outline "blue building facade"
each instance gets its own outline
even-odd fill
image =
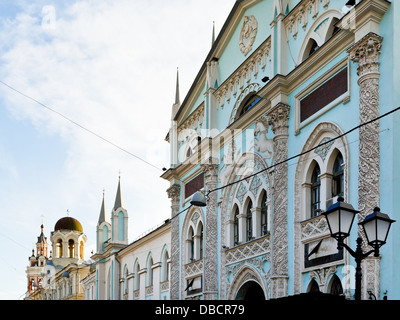
[[[178,95],[172,107],[171,127],[167,137],[171,152],[171,167],[161,177],[170,181],[168,195],[171,199],[171,246],[170,299],[273,299],[317,290],[353,299],[355,266],[354,259],[344,250],[338,250],[335,239],[331,238],[326,220],[322,213],[341,196],[359,211],[358,222],[362,220],[378,206],[393,219],[398,220],[396,209],[399,205],[399,128],[400,112],[387,113],[400,106],[399,86],[400,30],[394,19],[400,16],[400,5],[394,1],[378,0],[363,0],[347,6],[345,0],[237,0],[183,102]],[[400,280],[395,268],[399,265],[399,224],[394,223],[379,257],[370,256],[363,261],[362,298],[400,299]],[[190,205],[191,197],[198,189],[206,195],[207,204],[204,208]],[[358,224],[354,223],[347,244],[354,248],[358,234],[365,238]],[[351,129],[379,117],[383,117],[359,128]]]

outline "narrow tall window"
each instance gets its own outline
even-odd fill
[[[250,200],[247,207],[246,220],[246,240],[248,241],[252,240],[253,235],[252,228],[252,201]]]
[[[68,241],[68,246],[69,258],[74,258],[75,252],[75,244],[73,240],[72,239]]]
[[[332,191],[332,196],[343,196],[344,194],[344,177],[343,162],[343,158],[340,152],[338,154],[335,160],[333,168]]]
[[[320,203],[320,184],[321,186],[320,179],[320,169],[318,165],[316,165],[313,171],[311,181],[312,186],[311,187],[311,218],[315,217],[319,215]]]
[[[238,245],[239,241],[239,226],[238,221],[239,209],[237,206],[234,215],[234,227],[233,234],[234,246]]]
[[[56,257],[61,258],[63,254],[62,249],[62,241],[61,239],[57,241],[56,248]]]
[[[268,230],[268,207],[266,203],[267,199],[267,195],[265,191],[264,194],[262,198],[261,207],[261,226],[260,224],[261,230],[261,236],[265,236],[267,234]]]
[[[203,257],[203,240],[204,236],[203,232],[204,232],[203,226],[201,223],[200,238],[199,248],[200,247],[199,259],[202,259]]]

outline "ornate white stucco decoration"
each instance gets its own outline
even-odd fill
[[[239,41],[239,46],[241,51],[245,56],[252,50],[252,46],[255,40],[256,34],[257,34],[258,24],[256,19],[254,15],[250,15],[252,16],[246,16],[244,17],[244,21],[240,32]]]
[[[256,125],[256,129],[254,133],[255,137],[255,149],[263,155],[265,159],[271,159],[273,155],[273,139],[268,139],[267,136],[268,130],[269,124],[268,126],[268,121],[266,118],[262,117],[257,121]],[[255,136],[259,135],[258,138]]]

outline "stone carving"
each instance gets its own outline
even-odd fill
[[[262,184],[262,183],[261,179],[257,176],[255,176],[252,181],[250,185],[249,189],[253,194],[256,199],[258,192],[258,191]]]
[[[215,300],[218,296],[217,278],[218,268],[217,261],[218,263],[217,254],[218,241],[217,200],[217,192],[209,192],[217,187],[218,175],[218,166],[211,158],[208,163],[202,164],[202,169],[205,175],[205,182],[208,193],[206,210],[205,243],[205,261],[204,268],[205,266],[204,279],[204,300]]]
[[[171,265],[170,269],[171,273],[171,281],[170,296],[171,300],[179,300],[179,260],[180,255],[179,244],[179,218],[174,218],[178,212],[179,208],[180,192],[180,185],[176,184],[167,189],[168,196],[171,200],[171,216],[172,220],[171,227]]]
[[[247,188],[246,187],[242,182],[239,186],[236,196],[236,197],[240,202],[242,205],[244,197],[245,196],[247,192]]]
[[[326,286],[328,285],[328,281],[331,275],[335,274],[337,270],[337,266],[333,266],[331,267],[318,269],[318,270],[311,271],[309,275],[310,277],[315,279],[319,285],[320,291],[322,292],[326,292]]]
[[[246,16],[244,17],[244,21],[240,32],[239,41],[239,46],[241,51],[245,56],[252,50],[252,46],[255,40],[256,34],[257,34],[258,24],[256,19],[254,15],[250,15],[252,16]]]
[[[321,135],[328,134],[332,137],[340,136],[344,133],[336,124],[328,122],[322,122],[315,127],[301,150],[302,156],[300,156],[297,162],[295,177],[294,221],[294,277],[293,281],[294,285],[294,294],[301,294],[302,286],[302,273],[305,266],[301,263],[304,252],[304,248],[303,243],[312,239],[320,238],[329,233],[325,218],[321,216],[302,222],[306,216],[306,212],[303,211],[304,205],[302,186],[304,182],[304,171],[308,169],[305,165],[309,157],[313,157],[312,153],[303,153],[320,144],[321,139]],[[345,163],[349,163],[349,157],[348,142],[346,136],[344,136],[334,142],[343,147],[341,151]],[[349,167],[344,165],[344,194],[346,199],[348,192],[348,183],[349,175],[348,173]]]
[[[270,241],[269,236],[265,238],[259,239],[231,249],[226,252],[226,264],[231,264],[243,260],[262,254],[269,254],[270,248]]]
[[[324,161],[331,147],[334,143],[334,141],[328,142],[332,138],[326,137],[324,139],[323,138],[319,144],[323,144],[323,145],[320,146],[315,149],[314,152],[319,155],[322,159]],[[326,143],[324,144],[322,143]]]
[[[246,82],[249,83],[251,80],[252,73],[256,79],[259,71],[259,66],[264,72],[266,65],[267,61],[267,57],[270,57],[271,43],[271,39],[269,36],[268,39],[250,56],[247,59],[235,72],[218,87],[214,94],[218,102],[218,105],[222,108],[224,107],[225,101],[230,102],[232,94],[235,98],[236,97],[238,90],[243,90]]]
[[[229,262],[231,265],[220,269],[220,287],[228,289],[225,291],[221,291],[222,296],[221,299],[225,299],[229,298],[234,299],[237,292],[235,290],[240,288],[230,288],[230,284],[228,278],[235,282],[235,277],[229,277],[230,270],[235,260],[239,264],[256,254],[262,254],[269,251],[268,247],[269,237],[264,237],[251,242],[242,246],[236,247],[226,251],[221,248],[221,265],[226,266]],[[221,245],[229,243],[227,230],[229,227],[229,221],[231,218],[234,194],[236,196],[237,184],[233,184],[225,188],[221,194],[221,221],[226,222],[220,224]],[[266,169],[267,165],[264,159],[258,154],[243,153],[243,156],[237,159],[232,167],[232,172],[228,177],[225,184],[229,184],[233,182],[238,178],[238,174],[242,171],[242,166],[251,161],[255,170],[260,171]],[[256,175],[265,183],[266,189],[270,184],[271,175],[266,172],[264,174]],[[265,282],[268,283],[269,279],[269,272]],[[229,289],[230,295],[227,293]]]
[[[329,234],[329,230],[327,222],[324,216],[319,216],[314,219],[305,221],[301,225],[301,239],[302,241],[310,239],[316,237],[318,237]]]
[[[330,0],[305,0],[307,1],[302,1],[302,3],[294,8],[288,15],[284,20],[286,25],[288,35],[291,31],[293,38],[296,39],[298,32],[298,28],[299,24],[302,26],[303,30],[306,30],[308,23],[309,12],[314,20],[318,17],[319,13],[319,2],[323,2],[323,7],[325,10],[329,7]]]
[[[185,267],[185,276],[186,278],[195,276],[203,273],[203,259],[202,259],[189,264],[186,264]]]
[[[369,33],[352,46],[348,51],[350,58],[353,62],[358,63],[357,73],[359,77],[358,82],[359,86],[360,100],[359,109],[360,123],[364,123],[373,119],[379,116],[379,58],[383,38],[373,33]],[[375,206],[379,206],[380,192],[379,185],[380,165],[379,160],[380,156],[379,147],[379,121],[375,121],[359,128],[359,163],[358,186],[358,209],[360,212],[358,216],[359,221],[364,220],[365,216],[372,212]],[[364,240],[363,243],[364,250],[368,250],[363,231],[359,227],[359,233]],[[369,289],[377,296],[379,296],[379,286]],[[375,263],[379,263],[379,259],[369,259]],[[379,279],[374,283],[379,283],[380,274],[374,275]],[[365,295],[365,288],[361,292]],[[372,276],[367,273],[367,278]]]
[[[276,298],[287,295],[288,265],[288,241],[287,218],[287,196],[288,172],[287,161],[274,167],[274,191],[273,236],[273,245],[271,287],[271,297]],[[280,103],[269,112],[267,116],[273,132],[275,135],[273,139],[274,143],[274,150],[275,164],[279,163],[287,159],[288,125],[290,106]]]
[[[256,123],[256,129],[254,133],[256,137],[258,134],[258,138],[255,138],[255,149],[259,152],[267,159],[271,159],[273,155],[273,140],[267,138],[268,128],[269,128],[268,121],[266,118],[262,117]]]

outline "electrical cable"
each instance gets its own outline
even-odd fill
[[[357,126],[331,139],[321,143],[318,145],[310,149],[297,154],[286,159],[282,161],[276,163],[264,169],[233,182],[220,187],[214,188],[216,189],[209,190],[205,196],[208,198],[209,194],[216,191],[223,189],[238,183],[248,179],[270,169],[290,161],[308,153],[324,145],[341,138],[358,129],[381,119],[399,110],[400,110],[400,107],[398,107],[382,115],[368,121],[360,124]],[[184,209],[171,218],[170,217],[170,221],[171,221],[182,213],[186,211],[192,207],[192,204],[188,208]]]
[[[336,137],[321,143],[318,145],[310,149],[288,158],[284,160],[274,164],[264,169],[233,182],[223,186],[208,191],[207,196],[212,192],[220,190],[250,178],[281,164],[282,164],[306,154],[324,145],[332,142],[366,125],[370,124],[399,110],[400,110],[400,107],[398,107],[382,115],[363,123],[351,129],[344,133],[337,136]]]
[[[31,100],[45,108],[50,111],[60,116],[66,120],[100,139],[117,148],[126,153],[147,164],[158,170],[162,170],[162,169],[152,164],[140,157],[134,154],[114,143],[91,130],[83,126],[59,112],[53,109],[41,102],[20,91],[4,82],[4,81],[0,80],[0,84],[1,83],[5,86],[21,95]]]

